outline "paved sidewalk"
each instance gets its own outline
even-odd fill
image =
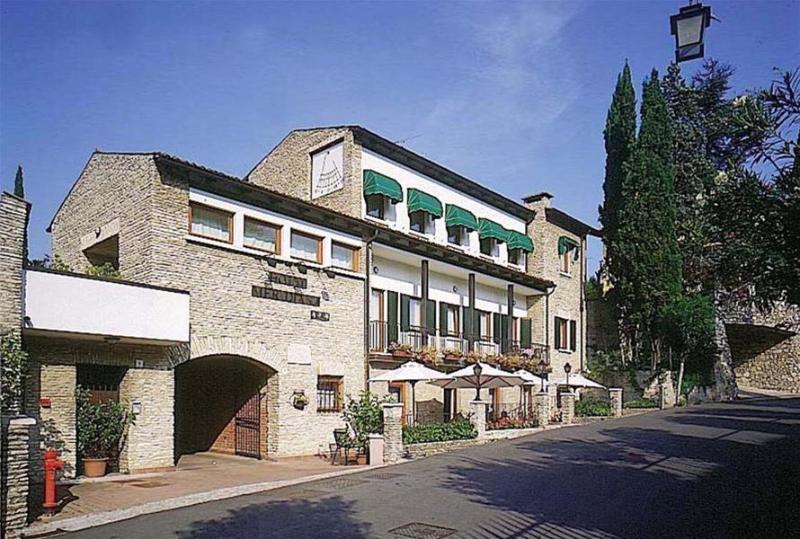
[[[108,476],[98,480],[86,480],[61,484],[58,492],[62,505],[60,511],[52,516],[42,515],[27,528],[25,535],[30,536],[61,530],[77,530],[139,515],[262,491],[316,479],[338,476],[364,470],[366,466],[332,466],[326,461],[318,457],[285,458],[272,461],[261,461],[239,457],[206,453],[183,456],[175,471],[134,475]]]

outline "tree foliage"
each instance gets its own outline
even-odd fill
[[[2,390],[0,394],[0,408],[3,413],[18,413],[21,409],[28,363],[28,354],[23,350],[20,337],[18,332],[8,332],[0,335],[0,355],[2,359],[0,373],[0,385]]]
[[[14,195],[20,198],[24,199],[25,195],[24,190],[24,186],[23,171],[21,165],[19,165],[16,174],[15,178],[14,191]]]

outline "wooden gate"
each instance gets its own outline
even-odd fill
[[[260,458],[260,395],[257,391],[253,396],[248,399],[238,411],[235,417],[235,451],[236,455],[256,458]]]

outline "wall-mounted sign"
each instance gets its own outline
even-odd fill
[[[343,188],[344,184],[343,142],[339,142],[312,154],[311,198],[314,199],[331,193]]]
[[[312,306],[320,306],[320,298],[317,296],[313,296],[300,293],[274,289],[253,285],[252,288],[252,296],[255,297],[293,303]]]
[[[312,310],[311,313],[311,319],[314,320],[325,321],[329,321],[330,319],[330,313],[321,311]]]
[[[268,273],[268,279],[271,283],[289,286],[296,288],[307,288],[307,279],[270,271]]]

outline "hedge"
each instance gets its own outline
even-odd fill
[[[610,403],[604,400],[588,397],[584,397],[577,401],[575,405],[575,415],[584,417],[591,416],[609,416],[611,411],[610,407]]]
[[[405,444],[424,443],[468,439],[477,438],[477,432],[474,426],[466,419],[460,419],[449,422],[439,422],[417,425],[403,428],[403,440]]]

